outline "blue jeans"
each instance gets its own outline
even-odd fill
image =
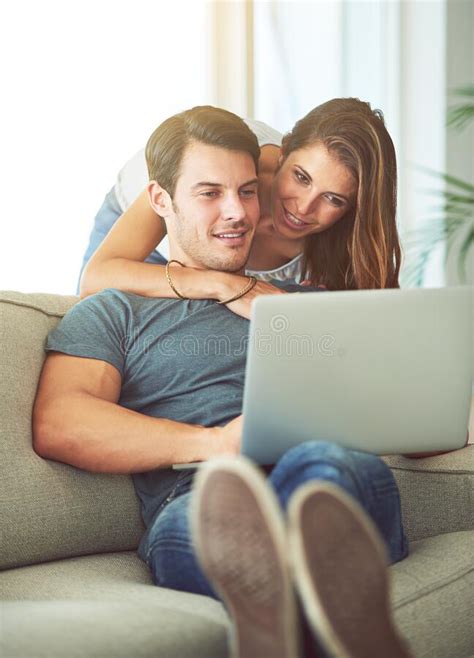
[[[287,509],[289,500],[297,488],[309,481],[329,481],[341,487],[359,502],[375,523],[387,546],[391,563],[397,562],[408,555],[408,545],[402,526],[399,491],[391,471],[379,457],[371,454],[346,449],[336,444],[324,442],[305,442],[289,450],[278,462],[267,477],[273,487],[283,510]],[[144,548],[146,560],[156,584],[164,587],[206,595],[218,598],[198,565],[191,540],[188,514],[193,482],[178,482],[148,530]]]
[[[113,187],[107,194],[95,218],[93,227],[89,237],[89,243],[84,255],[77,286],[76,294],[79,294],[79,284],[83,269],[91,257],[102,242],[120,216],[122,215],[122,211],[116,197]],[[166,259],[155,250],[147,257],[146,262],[158,264],[166,264]]]

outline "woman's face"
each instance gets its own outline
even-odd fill
[[[272,214],[275,230],[285,238],[298,240],[308,235],[321,232],[329,228],[344,217],[355,204],[357,189],[356,182],[348,168],[344,165],[321,143],[317,143],[291,152],[285,160],[280,159],[280,167],[275,176],[272,188]]]

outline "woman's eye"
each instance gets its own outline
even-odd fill
[[[331,204],[338,208],[343,206],[345,202],[341,199],[332,195],[329,194],[325,196]]]
[[[252,189],[248,190],[243,190],[241,193],[243,197],[249,198],[256,195],[256,190]]]
[[[216,191],[206,191],[208,192],[203,192],[202,195],[203,196],[207,198],[213,198],[218,195]]]
[[[305,184],[309,183],[309,181],[307,177],[303,174],[297,170],[295,170],[295,176],[298,181]]]

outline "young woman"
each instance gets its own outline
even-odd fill
[[[397,287],[401,256],[396,221],[396,159],[394,147],[381,113],[358,99],[347,98],[328,101],[309,112],[283,139],[280,147],[278,134],[260,122],[246,121],[258,137],[261,150],[259,165],[259,195],[261,214],[247,266],[247,273],[256,276],[258,283],[244,299],[248,311],[255,295],[281,292],[268,282],[276,281],[307,282],[333,290],[387,288]],[[114,287],[147,296],[176,297],[166,278],[163,255],[154,250],[163,241],[166,232],[163,223],[150,206],[145,186],[148,179],[142,151],[124,167],[97,217],[83,265],[80,293],[84,297],[107,287]],[[177,267],[173,271],[173,281],[184,296],[191,298],[214,298],[221,301],[242,290],[246,280],[242,276],[219,272],[212,273]]]

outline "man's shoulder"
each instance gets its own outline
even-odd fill
[[[82,317],[93,316],[98,317],[102,316],[116,322],[136,323],[152,321],[156,323],[161,321],[168,323],[177,317],[183,318],[186,314],[192,317],[197,309],[211,305],[213,300],[189,300],[183,301],[172,298],[161,298],[144,296],[112,288],[103,290],[80,301],[76,306],[71,309]],[[215,305],[217,309],[223,308]]]
[[[107,289],[83,299],[70,309],[59,324],[53,328],[48,335],[45,347],[46,352],[58,352],[71,356],[100,360],[110,363],[123,375],[124,371],[125,355],[124,347],[134,324],[130,320],[130,306],[127,299],[128,294],[114,289]]]
[[[151,302],[149,298],[136,295],[116,289],[108,288],[87,297],[81,300],[70,309],[63,319],[63,322],[88,324],[92,322],[105,322],[108,326],[111,323],[120,325],[129,322],[130,318],[140,314],[141,309]]]
[[[98,309],[103,308],[108,308],[112,313],[114,309],[120,309],[125,305],[129,304],[128,293],[119,290],[117,289],[109,288],[88,296],[78,302],[78,303],[69,310],[76,313],[80,312],[83,313],[93,312]]]
[[[164,300],[139,295],[113,288],[108,288],[89,296],[79,302],[76,306],[84,309],[92,309],[102,307],[106,307],[112,311],[116,310],[120,310],[124,308],[135,309],[152,305]]]

